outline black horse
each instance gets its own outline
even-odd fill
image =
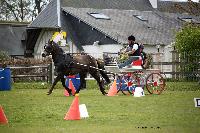
[[[72,56],[69,54],[64,54],[64,51],[60,48],[58,44],[52,41],[48,41],[48,44],[44,46],[44,51],[42,55],[44,57],[49,56],[47,55],[52,55],[52,58],[56,69],[57,75],[56,79],[55,79],[53,84],[49,90],[47,94],[50,95],[52,92],[54,87],[57,83],[60,80],[62,83],[63,87],[67,90],[70,95],[72,95],[71,90],[65,84],[65,80],[64,76],[79,74],[80,76],[80,86],[76,91],[78,94],[81,88],[85,88],[86,84],[85,78],[88,72],[95,78],[99,86],[100,90],[103,95],[107,94],[104,89],[102,79],[101,81],[100,74],[101,74],[104,79],[105,79],[106,83],[110,83],[110,80],[106,73],[103,71],[101,70],[104,70],[104,64],[97,60],[93,57],[89,55],[80,55]]]

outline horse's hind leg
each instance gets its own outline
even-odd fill
[[[104,79],[105,79],[106,83],[106,84],[110,84],[111,82],[108,76],[105,72],[101,71],[100,72],[101,74]]]
[[[105,73],[107,72],[104,72],[105,69],[103,64],[98,61],[97,60],[98,66],[98,68],[103,70],[100,70],[100,73],[105,80],[107,85],[108,84],[111,83],[111,82],[107,74]]]
[[[80,89],[86,88],[86,80],[85,79],[87,75],[87,73],[85,73],[83,74],[81,80],[82,78],[82,84]]]
[[[102,82],[100,78],[100,74],[99,71],[94,71],[89,73],[94,77],[98,84],[101,92],[103,95],[107,94],[105,91],[105,90],[102,85]]]
[[[67,87],[65,83],[65,80],[64,75],[61,79],[62,84],[64,88],[68,91],[69,95],[72,95],[72,90]]]

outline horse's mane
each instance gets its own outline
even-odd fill
[[[57,45],[59,44],[52,41],[52,45],[55,47],[57,47],[55,48],[59,51],[57,52],[63,54],[64,52],[62,48],[59,47],[61,46]]]

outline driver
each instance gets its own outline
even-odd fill
[[[130,66],[133,61],[138,59],[137,55],[138,56],[140,56],[139,44],[135,43],[135,37],[132,35],[128,37],[128,46],[126,48],[122,53],[123,54],[127,54],[128,56],[128,58],[125,62],[118,65],[119,69],[123,68],[123,67],[127,68],[125,67],[130,67]]]

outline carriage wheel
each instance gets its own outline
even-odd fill
[[[123,80],[122,76],[117,76],[115,80],[116,80],[117,89],[117,93],[121,92],[120,91],[125,95],[127,95],[127,92],[122,91],[123,87]],[[113,83],[113,82],[112,81],[112,83]],[[111,85],[112,85],[112,84],[111,83]]]
[[[124,85],[123,80],[123,78],[119,77],[117,80],[117,91],[118,89],[117,94],[119,91],[123,92],[121,93],[125,95],[129,94],[129,92],[128,94],[126,90],[126,92],[124,91],[123,90]]]
[[[147,91],[151,94],[159,94],[157,95],[161,94],[164,89],[165,85],[165,80],[160,73],[151,73],[151,74],[147,76],[146,81],[146,85]]]
[[[140,85],[139,78],[137,77],[133,74],[126,74],[122,76],[122,85],[121,89],[122,87],[121,91],[122,93],[127,95],[128,94],[134,94],[135,88]]]

